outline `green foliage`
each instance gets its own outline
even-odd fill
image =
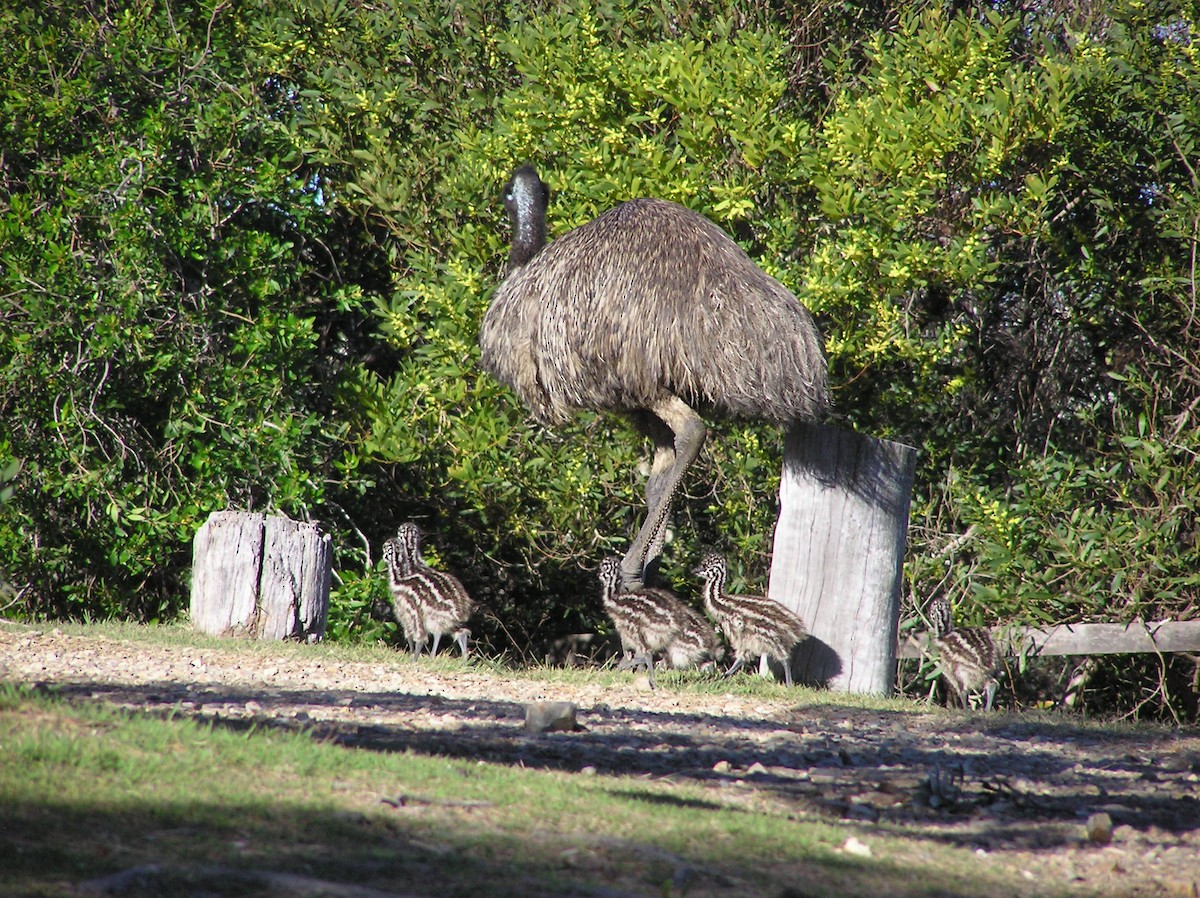
[[[866,66],[849,80],[819,132],[810,167],[831,232],[809,258],[811,302],[828,316],[828,341],[841,407],[860,427],[913,442],[923,451],[907,577],[914,606],[948,592],[966,623],[1194,617],[1197,597],[1193,527],[1198,500],[1191,410],[1196,402],[1195,265],[1199,219],[1193,158],[1199,119],[1194,16],[1171,3],[1106,9],[1102,20],[1065,21],[1046,11],[1017,16],[993,11],[972,18],[928,11],[904,15],[895,31],[867,43]],[[1109,706],[1123,706],[1116,689]]]
[[[965,478],[951,477],[946,494],[966,529],[953,554],[947,590],[974,608],[1021,617],[1033,624],[1194,616],[1200,609],[1200,554],[1196,546],[1197,448],[1195,431],[1172,438],[1151,431],[1144,417],[1128,431],[1086,455],[1049,454],[1028,460],[1014,473],[1011,485],[984,490]]]
[[[4,460],[0,467],[0,505],[6,503],[13,495],[15,488],[12,484],[20,472],[22,465],[21,461],[7,456],[0,456]]]
[[[137,12],[47,2],[3,12],[0,176],[0,463],[22,460],[0,483],[0,568],[21,597],[17,613],[155,618],[181,609],[192,533],[209,511],[231,504],[320,518],[335,534],[337,583],[329,630],[336,638],[388,638],[376,550],[402,519],[422,521],[434,559],[459,573],[486,607],[482,636],[523,656],[540,636],[597,625],[594,562],[624,548],[640,520],[643,449],[622,420],[586,414],[552,433],[531,425],[514,397],[477,369],[476,331],[508,252],[499,190],[516,163],[532,160],[552,187],[552,237],[635,195],[661,195],[708,214],[818,314],[831,362],[836,422],[914,444],[922,451],[907,572],[911,623],[929,596],[947,591],[970,623],[1192,615],[1196,604],[1198,338],[1196,261],[1200,236],[1200,78],[1195,10],[1179,3],[1101,4],[1085,11],[986,3],[956,13],[930,2],[895,13],[875,5],[636,4],[629,0],[376,6],[307,0],[241,10],[199,3]],[[780,461],[779,434],[761,426],[719,425],[685,488],[664,570],[687,591],[687,569],[703,544],[731,555],[738,589],[765,583]]]
[[[390,610],[390,596],[386,581],[386,569],[380,564],[360,572],[350,565],[338,571],[338,577],[331,590],[330,609],[326,629],[326,637],[334,641],[352,641],[404,643],[404,636],[399,631]]]
[[[336,264],[321,241],[333,223],[304,171],[287,162],[295,149],[292,135],[271,116],[267,76],[237,49],[241,18],[202,11],[173,20],[167,11],[145,15],[74,5],[44,4],[0,13],[0,31],[5,35],[3,128],[5,199],[0,208],[0,360],[0,406],[9,453],[26,460],[21,486],[0,522],[0,555],[14,582],[24,587],[24,612],[153,618],[179,611],[192,535],[210,511],[229,505],[276,509],[302,516],[325,498],[329,486],[354,482],[358,461],[345,453],[355,411],[331,419],[330,412],[363,382],[355,368],[335,356],[341,317],[360,315],[362,292],[335,280]]]
[[[804,263],[807,301],[830,320],[825,333],[840,406],[851,421],[904,436],[926,426],[929,418],[958,410],[968,412],[979,387],[971,354],[989,305],[1004,301],[997,283],[1008,251],[1040,237],[1048,227],[1050,192],[1067,163],[1063,139],[1073,120],[1074,85],[1070,65],[1056,52],[1019,53],[1018,38],[1026,27],[1020,20],[993,12],[980,17],[952,16],[935,9],[904,14],[896,31],[875,36],[866,44],[867,67],[840,93],[834,109],[824,119],[806,161],[827,231]],[[953,420],[933,425],[950,437],[945,446],[925,445],[927,463],[941,463],[960,446]],[[1049,40],[1036,28],[1030,40]]]

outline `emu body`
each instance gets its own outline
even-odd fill
[[[773,658],[782,662],[787,686],[793,686],[790,658],[795,645],[807,637],[807,628],[799,617],[778,602],[765,596],[733,595],[726,593],[727,567],[724,557],[715,553],[707,553],[692,573],[702,579],[702,593],[706,610],[717,622],[736,655],[734,663],[726,672],[726,676],[732,675],[743,666],[747,658],[755,656]]]
[[[626,588],[621,585],[621,559],[611,556],[602,560],[598,573],[604,610],[612,621],[622,644],[623,658],[620,669],[645,668],[653,687],[654,652],[668,652],[673,647],[686,654],[689,624],[686,607],[672,592],[654,587]]]
[[[414,657],[418,656],[428,637],[434,638],[430,654],[436,654],[442,637],[450,633],[465,658],[468,652],[467,641],[471,633],[464,625],[475,609],[476,604],[458,578],[449,573],[436,570],[425,563],[420,551],[420,531],[416,524],[410,522],[401,525],[396,538],[385,543],[385,554],[396,573],[391,576],[391,586],[396,617],[412,647],[415,643]],[[410,636],[409,626],[415,629]],[[389,554],[389,545],[394,545]]]
[[[679,605],[679,630],[677,634],[665,648],[663,654],[665,663],[675,670],[706,667],[719,661],[724,657],[724,650],[711,623],[701,614],[680,600]]]
[[[487,371],[514,390],[536,419],[549,425],[560,424],[581,408],[625,414],[654,445],[654,457],[646,487],[647,515],[622,562],[622,582],[632,589],[644,584],[659,554],[673,498],[685,473],[701,450],[707,429],[697,409],[714,409],[731,416],[786,424],[819,417],[828,403],[827,374],[820,338],[810,312],[784,286],[761,270],[732,239],[705,217],[682,206],[658,199],[636,199],[619,205],[546,245],[545,215],[550,192],[531,166],[518,168],[504,191],[513,231],[509,273],[496,292],[481,326],[482,364]]]
[[[950,603],[943,597],[938,597],[931,602],[928,609],[934,645],[938,651],[939,663],[946,683],[963,708],[971,707],[971,698],[980,694],[984,695],[984,712],[991,712],[998,685],[999,652],[989,631],[979,628],[955,628]]]

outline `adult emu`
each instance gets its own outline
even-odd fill
[[[818,418],[827,404],[827,369],[813,317],[786,288],[765,273],[715,224],[683,206],[657,199],[636,199],[619,205],[546,245],[546,211],[550,192],[531,165],[518,168],[505,188],[504,200],[513,228],[509,273],[496,292],[481,326],[482,367],[514,390],[539,422],[562,424],[578,409],[623,412],[655,444],[654,457],[646,487],[647,517],[621,563],[622,584],[635,589],[647,580],[661,551],[667,517],[682,477],[701,449],[707,430],[696,408],[712,409],[737,418],[764,419],[782,424]]]

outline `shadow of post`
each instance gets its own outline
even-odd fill
[[[791,661],[793,676],[796,682],[803,685],[820,688],[826,688],[831,680],[841,675],[843,671],[842,659],[836,650],[826,642],[815,636],[810,635],[799,644],[793,653]]]

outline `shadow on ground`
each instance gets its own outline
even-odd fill
[[[538,769],[691,782],[716,790],[713,804],[724,805],[719,791],[733,787],[771,802],[798,819],[847,820],[866,825],[917,828],[921,836],[965,847],[1042,849],[1078,842],[1083,821],[1092,813],[1108,813],[1115,825],[1196,838],[1200,829],[1200,803],[1196,782],[1200,767],[1200,738],[1153,730],[1123,731],[1067,720],[931,715],[818,706],[794,708],[785,720],[764,720],[595,706],[580,709],[578,732],[532,735],[524,732],[524,706],[515,702],[468,700],[390,692],[279,690],[168,682],[135,686],[80,682],[55,686],[54,693],[72,701],[100,701],[156,715],[185,715],[198,721],[237,730],[266,726],[305,733],[340,745],[380,752],[406,752]]]

